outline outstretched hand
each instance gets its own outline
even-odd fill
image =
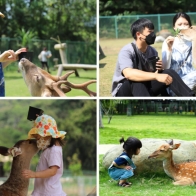
[[[12,62],[17,60],[18,59],[18,55],[22,52],[26,52],[26,48],[22,48],[20,49],[15,52],[12,50],[8,50],[4,52],[0,55],[0,62]]]
[[[35,178],[36,176],[34,171],[28,170],[27,169],[22,171],[22,176],[26,178]]]

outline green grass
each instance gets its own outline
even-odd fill
[[[4,70],[5,80],[5,87],[6,97],[31,97],[31,96],[24,81],[22,77],[22,74],[17,72],[17,67],[13,67],[10,69],[9,67]],[[76,77],[75,74],[70,75],[68,79],[68,81],[72,82],[77,84],[85,82],[89,80],[96,79],[96,71],[94,70],[89,70],[85,71],[85,70],[80,69],[78,70],[80,77]],[[73,89],[72,91],[66,94],[66,96],[70,97],[81,96],[88,96],[85,92],[81,90],[77,90]],[[89,85],[89,89],[95,92],[96,92],[96,83],[94,83]],[[55,75],[57,74],[57,70],[52,70],[51,68],[52,73],[50,74]],[[63,75],[64,74],[69,71],[63,71]]]
[[[195,132],[196,128],[195,120],[196,122],[196,117],[194,114],[190,114],[176,115],[178,114],[168,115],[159,113],[158,115],[149,115],[121,116],[117,115],[112,117],[110,124],[107,124],[108,120],[107,116],[104,116],[103,121],[104,128],[100,128],[99,133],[99,144],[119,144],[119,140],[122,135],[126,138],[130,136],[136,137],[140,139],[145,138],[179,139],[186,140],[196,140],[196,136]],[[136,175],[129,180],[134,184],[131,187],[127,188],[118,187],[116,181],[110,182],[110,178],[108,174],[106,169],[102,165],[102,161],[103,155],[99,155],[99,190],[100,196],[120,195],[132,196],[130,195],[139,196],[179,196],[196,195],[196,186],[175,186],[172,184],[173,180],[166,175],[164,171],[160,174],[156,173],[152,173]]]
[[[110,90],[111,92],[112,79],[115,69],[118,54],[122,47],[127,44],[132,42],[133,39],[113,39],[109,40],[101,39],[100,42],[101,48],[102,46],[103,51],[106,56],[105,58],[100,60],[99,65],[99,84],[100,88],[99,90],[100,96],[105,97],[111,97],[111,95]],[[162,51],[162,43],[154,43],[156,44],[152,45],[158,52],[160,59],[162,59],[162,54],[161,49]]]
[[[108,116],[104,116],[103,120],[104,128],[100,128],[99,132],[100,134],[99,136],[100,144],[113,144],[118,143],[120,137],[122,136],[127,137],[132,136],[140,138],[140,139],[145,138],[162,138],[164,139],[171,138],[187,140],[196,140],[196,134],[195,136],[196,126],[196,117],[194,114],[190,115],[174,115],[159,114],[157,115],[147,115],[123,116],[113,116],[110,124],[107,124],[108,120]]]

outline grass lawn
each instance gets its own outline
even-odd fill
[[[133,41],[132,37],[131,39],[109,39],[111,40],[100,39],[100,46],[101,46],[103,51],[106,56],[106,57],[100,60],[99,65],[99,85],[100,87],[99,92],[101,97],[111,97],[110,91],[111,92],[112,79],[115,69],[117,58],[119,52],[123,46]],[[161,48],[162,50],[162,43],[154,43],[156,44],[152,45],[158,52],[160,59],[162,59]]]
[[[31,96],[28,90],[21,73],[18,73],[17,68],[17,66],[10,68],[9,67],[4,70],[5,82],[5,87],[6,97],[31,97]],[[68,79],[71,82],[77,84],[83,83],[89,80],[93,80],[96,79],[96,71],[94,70],[88,70],[86,71],[82,69],[79,69],[78,72],[80,76],[81,77],[76,77],[75,74],[70,75]],[[66,96],[70,97],[79,96],[88,96],[85,92],[81,90],[77,90],[73,89],[72,91],[66,94]],[[96,88],[97,84],[95,83],[89,85],[89,89],[95,92],[96,92]],[[53,72],[51,72],[52,75],[56,75],[57,74],[57,70],[55,70],[49,69]],[[64,74],[69,71],[63,71],[63,75]],[[12,66],[14,65],[9,65]]]
[[[145,138],[177,139],[188,140],[196,140],[196,123],[195,125],[196,116],[193,114],[187,114],[179,115],[175,114],[171,115],[166,115],[162,113],[157,114],[159,115],[142,115],[128,116],[124,115],[120,116],[113,116],[110,124],[107,124],[108,120],[107,116],[102,117],[104,128],[100,128],[99,133],[99,144],[118,144],[121,136],[127,137],[132,136],[136,137],[140,139]],[[174,186],[172,183],[173,180],[167,176],[164,172],[160,174],[154,173],[137,175],[129,179],[133,183],[132,187],[126,188],[118,187],[116,181],[110,182],[110,178],[107,173],[107,171],[102,165],[102,161],[103,155],[99,155],[99,195],[102,196],[118,195],[151,196],[179,196],[196,195],[196,186]]]

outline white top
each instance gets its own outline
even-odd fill
[[[170,51],[167,49],[167,45],[166,41],[163,42],[162,49],[162,60],[163,68],[168,69],[172,69],[178,73],[178,74],[182,79],[188,87],[192,89],[193,87],[196,83],[196,71],[193,66],[192,55],[192,50],[189,55],[189,51],[191,46],[192,46],[192,42],[184,39],[180,39],[177,37],[175,37],[174,42],[172,47],[172,51]]]
[[[61,177],[63,173],[63,168],[62,151],[62,147],[60,146],[55,146],[55,145],[50,148],[48,148],[42,152],[36,171],[42,171],[47,169],[52,166],[58,166],[59,168],[56,174],[56,175],[53,176],[48,178],[35,178],[34,187],[34,189],[32,193],[32,196],[66,196],[65,192],[62,190],[62,186],[60,180]]]
[[[47,62],[47,57],[51,55],[51,52],[49,51],[42,51],[40,54],[42,63],[43,62]]]

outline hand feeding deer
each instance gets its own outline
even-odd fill
[[[1,185],[0,186],[0,196],[27,196],[29,183],[29,179],[23,177],[22,174],[22,170],[27,169],[29,169],[31,160],[34,155],[38,152],[36,141],[37,140],[23,140],[19,141],[15,144],[13,148],[9,149],[5,147],[0,146],[0,154],[6,156],[10,154],[14,157],[13,159],[11,171],[10,175],[6,182],[5,182]]]
[[[190,162],[175,164],[173,161],[173,155],[172,150],[175,150],[179,148],[180,147],[180,143],[178,144],[173,144],[173,140],[172,139],[169,143],[161,145],[156,151],[151,154],[148,158],[155,158],[163,160],[163,167],[165,172],[169,177],[173,178],[175,182],[172,183],[175,185],[194,185],[194,182],[196,182],[196,162]]]
[[[66,96],[65,93],[68,93],[72,88],[75,89],[80,89],[84,91],[90,96],[96,96],[96,93],[88,89],[88,85],[93,84],[91,83],[96,83],[96,80],[91,80],[86,82],[82,84],[74,84],[68,81],[67,80],[67,79],[74,71],[69,72],[66,74],[60,77],[50,75],[49,73],[42,69],[38,67],[34,64],[28,60],[24,58],[22,58],[19,63],[19,68],[21,71],[26,84],[32,96],[47,97],[58,97],[58,96],[62,97]]]

